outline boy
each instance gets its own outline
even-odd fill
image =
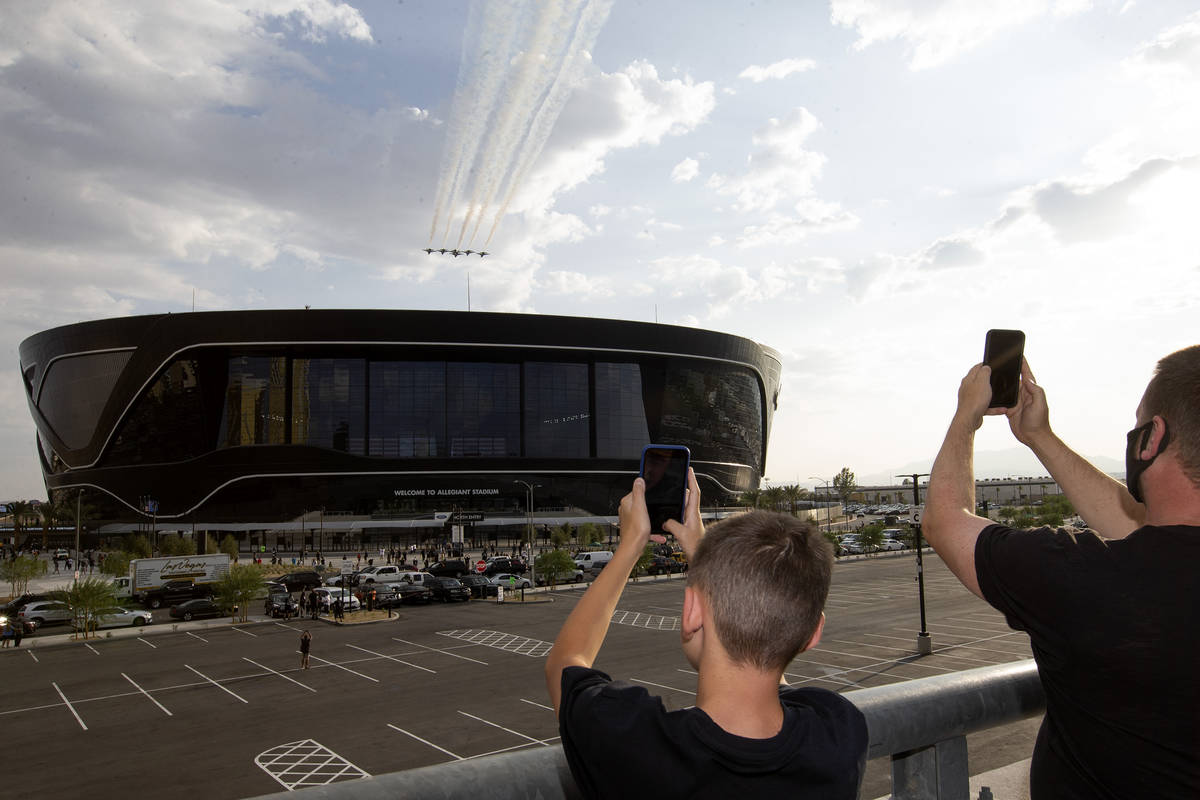
[[[782,674],[796,654],[817,644],[824,624],[823,608],[832,570],[832,546],[810,525],[787,515],[753,512],[723,522],[706,535],[699,514],[699,487],[690,469],[684,525],[670,519],[664,527],[678,540],[691,563],[681,619],[682,649],[699,676],[695,707],[671,712],[642,687],[615,681],[592,667],[628,576],[649,540],[665,540],[651,534],[641,477],[620,504],[621,545],[568,617],[546,661],[546,677],[568,763],[584,797],[615,797],[631,793],[654,798],[675,797],[785,797],[856,798],[868,744],[865,718],[848,700],[824,689],[787,687]]]

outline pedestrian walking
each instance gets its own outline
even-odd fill
[[[312,619],[317,620],[319,615],[320,605],[320,599],[315,592],[309,595],[308,606]]]
[[[312,636],[308,630],[304,630],[300,638],[301,668],[306,670],[309,669],[310,649]]]

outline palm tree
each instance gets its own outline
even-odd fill
[[[763,492],[759,489],[751,489],[744,492],[738,497],[737,502],[742,505],[757,509],[761,506]]]
[[[767,507],[772,510],[779,511],[785,500],[785,491],[783,486],[771,486],[763,494],[763,498]]]
[[[85,639],[95,629],[100,617],[121,610],[115,599],[115,587],[111,580],[104,578],[88,578],[72,582],[67,588],[52,592],[51,596],[68,604],[73,610],[75,630],[82,632]]]
[[[23,528],[23,523],[32,508],[28,501],[22,501],[18,500],[7,503],[9,511],[13,518],[14,536],[14,541],[17,547],[21,547],[21,535]]]
[[[808,495],[808,490],[798,484],[794,484],[783,487],[786,499],[789,505],[789,511],[794,516],[796,512],[796,504],[804,500]]]
[[[54,527],[55,523],[63,518],[63,510],[61,506],[52,502],[48,502],[40,505],[37,510],[37,514],[40,518],[42,529],[42,550],[48,549],[48,539],[49,531]]]

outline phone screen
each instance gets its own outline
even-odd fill
[[[682,522],[686,497],[687,475],[690,459],[690,451],[684,446],[650,444],[643,449],[640,474],[646,484],[645,498],[653,533],[665,533],[663,525],[669,518]]]
[[[992,369],[990,379],[992,391],[992,397],[989,407],[1000,407],[1011,408],[1017,404],[1025,334],[1018,330],[991,329],[986,333],[984,363]]]

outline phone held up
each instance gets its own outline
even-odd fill
[[[688,469],[690,462],[690,451],[686,446],[674,445],[650,444],[645,447],[642,454],[640,475],[646,483],[645,498],[650,520],[652,533],[665,533],[663,526],[666,520],[673,519],[682,522],[686,498]]]
[[[989,408],[1010,408],[1016,405],[1018,400],[1025,334],[1018,330],[991,329],[986,332],[985,344],[984,364],[991,368],[990,380],[992,392]]]

